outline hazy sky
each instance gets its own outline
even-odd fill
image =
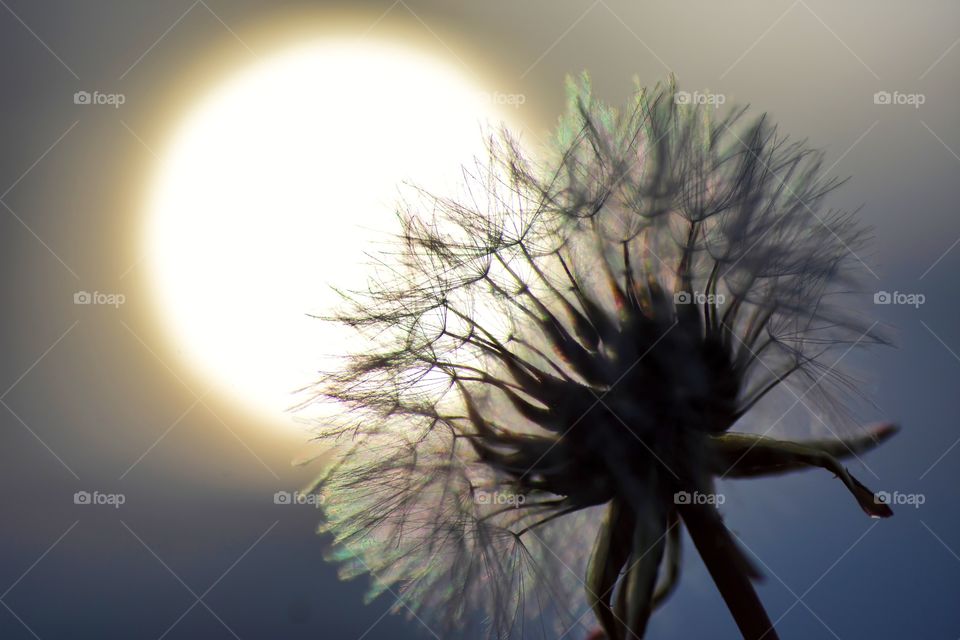
[[[825,471],[727,488],[726,518],[769,575],[759,591],[783,638],[957,638],[960,634],[960,452],[956,400],[960,387],[959,221],[956,192],[960,177],[960,7],[950,0],[913,3],[858,1],[641,2],[622,0],[303,2],[262,1],[4,0],[0,2],[0,140],[0,232],[4,310],[0,403],[0,638],[61,638],[431,638],[419,622],[383,615],[395,599],[387,595],[365,606],[362,581],[343,584],[323,558],[325,542],[313,533],[320,515],[309,506],[274,505],[272,494],[304,484],[315,471],[291,468],[290,461],[311,451],[299,438],[270,428],[209,386],[185,366],[146,285],[138,238],[156,154],[190,105],[222,76],[268,57],[285,45],[333,34],[398,38],[459,68],[486,92],[524,96],[513,117],[525,140],[544,139],[563,107],[563,76],[589,69],[599,95],[616,102],[629,95],[635,75],[646,85],[676,73],[683,88],[713,93],[770,113],[786,132],[825,149],[832,173],[853,178],[831,201],[838,207],[863,207],[861,215],[875,230],[872,250],[860,256],[875,273],[870,290],[924,295],[923,305],[868,305],[877,320],[895,327],[897,347],[858,356],[856,363],[878,405],[876,413],[903,424],[904,433],[852,469],[872,488],[924,499],[922,506],[901,505],[891,521],[869,521]],[[681,590],[651,621],[650,638],[736,638],[735,627],[694,553],[688,553]],[[119,308],[73,304],[78,289],[122,293],[127,301]],[[120,507],[73,504],[78,490],[125,496]],[[75,104],[77,91],[123,95],[122,106]]]

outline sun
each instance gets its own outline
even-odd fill
[[[287,410],[297,401],[292,392],[314,382],[326,356],[342,350],[343,333],[310,315],[327,313],[338,301],[330,286],[362,289],[370,272],[368,253],[380,251],[397,227],[394,216],[399,185],[408,180],[438,191],[451,187],[460,177],[460,167],[482,152],[482,130],[505,119],[459,67],[399,44],[328,40],[285,50],[228,79],[209,93],[183,120],[163,155],[150,199],[145,235],[149,276],[162,319],[177,351],[209,384],[256,413],[267,424],[295,424]]]

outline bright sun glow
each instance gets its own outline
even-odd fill
[[[306,314],[324,312],[337,302],[328,285],[360,288],[369,273],[364,251],[376,251],[396,228],[393,215],[399,184],[407,179],[432,189],[447,189],[459,176],[459,166],[481,151],[481,128],[502,119],[457,69],[405,48],[367,43],[332,42],[303,47],[267,60],[214,90],[183,122],[164,156],[151,202],[146,238],[151,272],[161,310],[177,350],[211,382],[259,412],[268,424],[295,424],[284,411],[294,403],[293,390],[315,381],[324,356],[342,349],[343,335]]]

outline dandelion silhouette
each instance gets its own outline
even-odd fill
[[[548,158],[533,160],[508,133],[491,137],[489,158],[466,170],[463,197],[418,196],[401,213],[403,228],[400,250],[384,255],[368,291],[349,294],[336,320],[358,329],[368,345],[320,383],[319,394],[345,407],[338,419],[321,427],[321,436],[339,442],[340,453],[315,486],[324,492],[325,524],[344,578],[370,574],[373,584],[369,598],[392,592],[396,605],[443,637],[461,637],[469,631],[494,638],[565,637],[584,621],[610,639],[642,638],[651,613],[674,590],[680,571],[681,529],[685,527],[745,639],[778,637],[751,584],[760,575],[724,524],[713,497],[715,479],[762,476],[817,466],[836,474],[868,516],[887,517],[893,513],[837,461],[867,451],[895,432],[891,424],[851,432],[854,384],[836,366],[853,347],[885,342],[872,325],[850,311],[845,295],[858,282],[864,232],[849,213],[824,209],[822,201],[840,182],[821,175],[822,154],[782,137],[764,116],[748,120],[745,107],[722,115],[680,99],[673,81],[639,92],[626,110],[615,110],[595,100],[585,76],[569,82],[569,112],[561,121]],[[757,411],[779,394],[816,407],[845,437],[795,442],[765,436],[774,425]]]

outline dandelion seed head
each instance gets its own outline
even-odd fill
[[[325,425],[320,434],[338,443],[338,456],[317,484],[325,490],[325,524],[344,577],[372,576],[371,598],[390,590],[401,597],[396,609],[415,613],[440,633],[469,626],[490,637],[556,637],[556,630],[594,619],[584,601],[584,574],[604,576],[588,567],[587,556],[619,513],[664,524],[674,517],[665,497],[679,490],[709,489],[720,472],[710,439],[732,429],[762,434],[770,425],[751,421],[765,403],[802,393],[837,425],[845,424],[851,385],[834,364],[850,347],[884,341],[871,325],[852,312],[842,296],[857,284],[863,231],[851,214],[826,209],[822,200],[839,182],[821,174],[822,155],[781,135],[765,116],[749,119],[744,108],[715,116],[699,105],[678,104],[672,81],[637,93],[634,102],[617,111],[594,98],[586,76],[569,82],[569,108],[547,153],[532,157],[507,133],[490,137],[488,158],[464,169],[464,191],[455,198],[416,191],[401,212],[403,231],[398,250],[385,258],[369,290],[350,295],[336,320],[356,327],[371,345],[326,377],[318,392],[344,407],[339,419]],[[637,616],[627,603],[614,617]]]

